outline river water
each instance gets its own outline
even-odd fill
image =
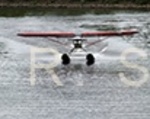
[[[149,37],[150,25],[150,13],[142,11],[114,11],[109,13],[105,12],[99,13],[95,13],[95,10],[90,12],[78,12],[78,15],[74,9],[73,13],[61,11],[57,13],[52,12],[30,11],[21,13],[14,9],[14,15],[10,14],[11,10],[10,9],[5,11],[1,11],[0,24],[0,93],[0,118],[7,119],[84,119],[149,119],[150,115],[150,83],[149,79],[150,67],[150,45],[147,43],[150,41]],[[50,39],[40,38],[22,38],[17,36],[17,33],[28,31],[71,31],[78,34],[85,31],[93,31],[126,29],[130,29],[128,28],[137,29],[141,32],[133,37],[129,37],[124,39],[116,37],[110,38],[103,42],[108,42],[108,48],[94,66],[88,67],[83,64],[75,66],[60,66],[60,65],[48,70],[44,69],[36,69],[35,72],[36,78],[35,85],[31,86],[30,82],[33,75],[31,73],[32,67],[31,62],[31,48],[35,47],[42,48],[48,48],[56,50],[59,52],[63,53],[69,50],[48,40]],[[135,50],[136,55],[131,53],[131,57],[135,60],[129,58],[132,63],[136,63],[139,67],[127,67],[122,64],[120,59],[122,52],[130,48],[137,48],[141,51]],[[129,80],[135,82],[135,84],[130,82],[124,82],[120,77],[121,73],[124,73]],[[99,44],[88,49],[89,51],[99,52]],[[141,83],[140,84],[140,80],[145,82]],[[66,39],[58,39],[62,40],[66,41]]]

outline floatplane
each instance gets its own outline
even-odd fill
[[[131,36],[138,33],[138,30],[132,29],[128,29],[130,30],[111,31],[104,31],[88,32],[84,32],[80,34],[78,34],[71,32],[25,32],[19,33],[16,35],[23,37],[37,37],[48,38],[53,37],[57,39],[58,38],[66,38],[73,43],[70,45],[74,46],[69,48],[68,52],[64,53],[61,54],[61,60],[63,65],[67,65],[71,64],[72,60],[76,59],[77,60],[85,60],[86,65],[89,66],[93,65],[95,63],[96,59],[96,58],[95,54],[88,50],[88,47],[95,45],[99,43],[101,46],[102,42],[111,37],[126,37]],[[90,42],[87,44],[85,44],[89,37],[98,37],[103,38],[92,42]],[[63,45],[67,45],[63,43],[65,42],[59,41],[61,40],[50,39],[50,41],[57,43],[63,46]],[[107,49],[107,45],[103,45],[105,46],[101,49],[101,52],[105,51]]]

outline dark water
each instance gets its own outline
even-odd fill
[[[52,9],[53,8],[41,8],[35,7],[37,8],[0,8],[0,16],[9,17],[17,17],[30,16],[34,16],[51,15],[58,15],[62,16],[73,15],[78,16],[76,15],[91,14],[112,14],[117,12],[118,14],[118,12],[129,13],[137,13],[148,12],[150,11],[145,9],[129,10],[126,9],[126,10],[109,9],[85,9],[87,8],[79,9],[64,9],[58,8],[60,9],[56,8]]]

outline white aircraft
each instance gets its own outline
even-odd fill
[[[95,58],[94,54],[89,52],[87,48],[98,43],[100,43],[100,44],[107,38],[115,36],[130,36],[135,34],[139,31],[130,29],[130,30],[112,31],[108,31],[90,32],[84,32],[80,34],[76,34],[72,32],[28,32],[20,33],[16,34],[19,36],[26,37],[43,37],[47,38],[51,37],[60,38],[67,38],[72,41],[72,45],[73,47],[67,52],[69,53],[63,53],[61,56],[62,63],[63,65],[67,65],[71,63],[71,61],[75,59],[79,59],[86,60],[86,64],[89,66],[93,65],[95,62]],[[93,42],[91,42],[86,45],[85,44],[84,42],[87,41],[86,37],[102,37],[105,39],[99,39]],[[57,43],[61,45],[65,45],[64,43],[57,40],[51,39],[50,40]],[[106,50],[107,46],[106,44],[101,50],[102,52]]]

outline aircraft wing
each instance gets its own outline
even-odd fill
[[[74,33],[70,32],[23,32],[25,33],[20,33],[16,34],[19,36],[28,37],[63,37],[61,38],[66,37],[75,37],[76,35]]]
[[[107,37],[116,36],[128,36],[133,35],[139,32],[136,30],[123,30],[121,31],[105,31],[89,32],[84,32],[80,34],[78,34],[71,32],[28,32],[20,33],[16,34],[19,36],[28,37],[57,37],[62,38],[71,37],[69,38],[77,36],[84,37],[95,37],[99,36],[99,37],[103,36]]]
[[[80,36],[84,37],[88,37],[101,36],[109,37],[114,36],[126,36],[133,35],[139,32],[136,30],[123,30],[121,31],[107,31],[93,32],[86,32],[82,33],[82,35]]]

